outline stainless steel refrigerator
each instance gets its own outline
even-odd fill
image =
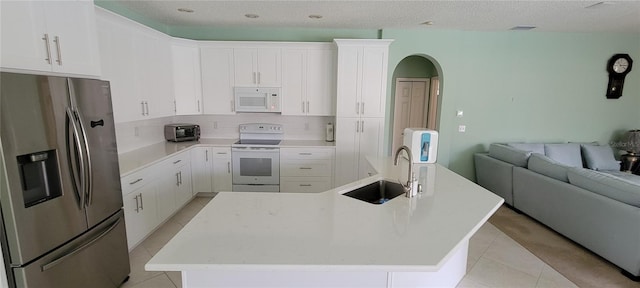
[[[4,263],[10,285],[18,287],[118,287],[127,279],[130,272],[126,238],[119,170],[109,82],[95,80],[7,73],[0,73],[0,80],[0,165],[1,241]]]

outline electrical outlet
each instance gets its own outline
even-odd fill
[[[466,125],[459,125],[458,130],[458,132],[464,133],[466,130]]]

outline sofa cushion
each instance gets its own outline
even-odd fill
[[[532,152],[522,150],[515,148],[509,146],[504,144],[492,143],[494,144],[490,144],[489,151],[489,156],[516,166],[522,167],[526,167],[528,159],[531,153]]]
[[[593,192],[636,207],[640,207],[640,183],[633,181],[631,181],[608,174],[597,171],[581,168],[568,168],[568,178],[570,183],[574,185]]]
[[[528,169],[532,171],[555,179],[564,182],[568,182],[567,171],[570,167],[556,161],[544,155],[537,153],[533,153],[530,157],[528,163]]]
[[[529,151],[533,153],[545,154],[544,153],[544,144],[540,143],[508,143],[507,145],[514,148],[525,151]]]
[[[582,160],[580,148],[580,145],[576,143],[568,143],[564,144],[544,144],[545,155],[550,158],[558,162],[568,166],[575,167],[582,167]]]
[[[581,147],[582,154],[586,163],[587,168],[598,171],[603,170],[619,170],[620,166],[619,162],[615,160],[612,148],[608,145],[599,146],[591,145],[586,145],[582,144]]]

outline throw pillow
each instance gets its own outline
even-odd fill
[[[608,145],[599,146],[591,145],[581,145],[581,150],[588,168],[594,170],[598,171],[603,170],[619,170],[620,166],[619,162],[615,160],[612,148]]]
[[[582,167],[582,158],[581,154],[580,145],[575,143],[568,143],[564,144],[544,144],[545,155],[550,158],[558,162],[567,166],[576,167]]]

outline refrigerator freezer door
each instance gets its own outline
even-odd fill
[[[94,288],[109,287],[119,287],[128,276],[130,269],[125,231],[124,213],[121,211],[115,215],[87,232],[78,238],[38,260],[24,267],[13,269],[17,287],[90,287]]]
[[[80,128],[86,136],[88,144],[87,149],[87,157],[91,160],[87,168],[91,172],[88,176],[88,190],[85,196],[85,203],[88,225],[92,227],[117,211],[123,206],[115,131],[111,101],[109,82],[97,80],[83,79],[69,79],[69,86],[72,110],[79,116]]]
[[[68,88],[66,78],[4,73],[0,73],[0,129],[1,147],[8,183],[0,188],[0,202],[4,224],[3,235],[10,253],[10,263],[14,265],[22,265],[49,251],[86,231],[87,225],[79,194],[74,189],[67,149],[67,115],[65,111],[68,102]],[[78,156],[77,151],[70,151],[72,156]]]

